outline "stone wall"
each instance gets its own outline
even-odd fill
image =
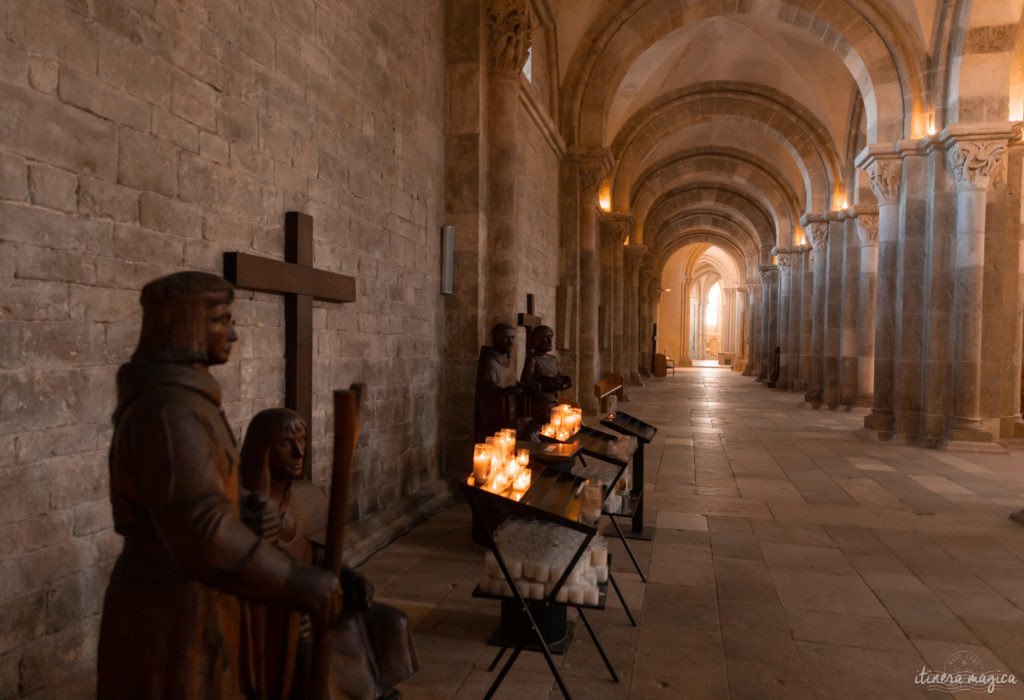
[[[350,305],[315,303],[314,479],[325,481],[330,458],[329,391],[359,380],[369,386],[353,490],[353,558],[367,553],[448,495],[438,476],[438,401],[440,378],[439,230],[443,220],[443,9],[440,4],[389,0],[212,0],[203,3],[144,0],[13,0],[0,6],[0,427],[0,698],[71,687],[89,693],[102,593],[121,539],[112,531],[106,468],[115,368],[129,357],[139,333],[138,289],[149,279],[184,267],[220,272],[222,252],[238,250],[281,259],[284,211],[298,209],[314,216],[315,266],[356,276],[358,300]],[[241,292],[236,307],[240,340],[232,361],[216,372],[225,389],[227,415],[240,436],[253,412],[283,402],[283,304],[279,296]]]

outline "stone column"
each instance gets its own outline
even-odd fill
[[[721,322],[722,331],[721,348],[721,352],[730,352],[735,354],[735,331],[734,326],[736,306],[736,290],[733,286],[723,289],[723,310]]]
[[[952,331],[953,335],[951,414],[947,421],[946,436],[949,440],[987,442],[993,440],[993,435],[982,427],[980,406],[983,315],[984,254],[986,223],[986,206],[990,172],[1004,155],[1007,147],[1007,139],[974,140],[967,136],[947,141],[947,164],[955,181],[957,196],[955,275]]]
[[[857,220],[860,245],[860,275],[858,287],[858,304],[857,315],[858,341],[857,354],[858,358],[856,406],[871,406],[873,393],[876,293],[878,258],[878,214],[861,214]]]
[[[831,409],[835,409],[840,403],[840,373],[842,320],[844,280],[845,234],[845,213],[831,211],[828,216],[829,220],[827,254],[826,299],[824,307],[825,329],[823,352],[823,378],[822,403]]]
[[[867,170],[872,190],[878,202],[878,236],[876,285],[874,363],[872,412],[864,420],[865,428],[877,434],[880,439],[891,439],[895,428],[894,389],[896,307],[898,296],[898,264],[899,202],[902,190],[902,161],[897,157],[871,153],[870,147],[866,155],[858,158],[857,167]]]
[[[624,243],[631,229],[632,217],[629,213],[606,213],[602,218],[602,256],[608,258],[609,290],[607,301],[602,292],[602,302],[610,306],[609,356],[603,364],[620,376],[627,377],[627,371],[624,359],[624,293],[623,265],[624,257]]]
[[[747,328],[746,317],[748,313],[748,293],[745,287],[737,286],[736,291],[736,313],[735,322],[736,344],[736,355],[734,362],[733,371],[745,372],[748,353],[749,338],[747,336]]]
[[[641,385],[639,370],[640,365],[639,356],[639,339],[638,332],[640,320],[639,308],[640,298],[639,292],[640,278],[640,267],[647,250],[645,246],[635,245],[629,245],[624,247],[624,264],[625,270],[624,293],[624,322],[625,326],[624,343],[626,358],[625,362],[627,373],[623,375],[632,385]]]
[[[805,215],[803,223],[808,240],[812,244],[811,260],[813,267],[812,313],[811,340],[808,359],[809,367],[808,384],[804,400],[818,407],[822,401],[824,376],[823,371],[825,328],[825,309],[827,289],[827,267],[828,223],[823,216]]]
[[[519,180],[519,150],[518,139],[520,73],[527,59],[531,43],[531,12],[529,3],[524,0],[500,0],[490,3],[487,11],[488,33],[487,119],[488,185],[487,228],[488,251],[487,260],[487,327],[499,322],[514,324],[520,299],[518,284],[519,259],[517,213],[517,184]]]
[[[639,357],[639,369],[641,376],[652,376],[651,355],[651,343],[652,319],[650,311],[651,307],[651,290],[652,274],[649,265],[643,265],[640,270],[638,287],[639,293],[639,320],[638,335]]]
[[[800,341],[799,390],[805,392],[809,390],[812,358],[813,300],[814,255],[812,246],[804,243],[800,264],[800,274],[802,275],[801,292]]]
[[[844,223],[842,304],[839,369],[840,374],[839,395],[839,404],[847,406],[855,405],[858,377],[858,339],[860,260],[861,249],[859,239],[857,213],[850,213]]]
[[[799,378],[801,359],[801,340],[800,336],[802,320],[802,300],[803,267],[804,249],[802,245],[789,248],[789,266],[788,273],[790,277],[789,292],[790,297],[789,308],[789,326],[786,331],[788,339],[788,380],[785,388],[789,390],[799,389]]]
[[[580,341],[577,392],[581,407],[586,414],[593,415],[599,410],[598,402],[593,395],[592,387],[598,377],[599,343],[599,291],[600,269],[598,250],[599,236],[598,225],[598,190],[608,166],[607,156],[602,155],[578,154],[580,217],[579,329]]]
[[[760,336],[760,354],[758,380],[767,380],[771,372],[771,361],[774,345],[771,333],[772,305],[772,271],[776,268],[773,266],[759,266],[758,271],[761,284],[761,298],[760,321],[761,325]]]
[[[652,269],[649,274],[648,289],[648,334],[647,361],[653,376],[653,355],[658,349],[652,336],[653,329],[658,317],[658,309],[662,292],[660,277],[655,275]]]
[[[790,364],[790,358],[793,353],[789,332],[792,309],[792,261],[789,248],[776,247],[772,250],[776,258],[779,271],[779,299],[778,326],[779,330],[777,343],[780,348],[780,362],[779,378],[775,388],[788,389],[790,384],[789,368]]]
[[[681,340],[680,357],[675,360],[678,367],[692,367],[692,361],[690,354],[691,322],[691,307],[690,296],[692,288],[692,278],[688,278],[684,276],[680,278],[681,296]]]
[[[625,361],[624,308],[624,249],[623,242],[621,238],[616,244],[613,251],[613,296],[612,319],[612,351],[613,355],[612,370],[623,378],[627,377],[628,369]]]
[[[761,348],[760,343],[760,296],[761,286],[759,278],[749,278],[746,283],[748,291],[748,341],[747,364],[743,374],[747,376],[758,376],[760,371]]]

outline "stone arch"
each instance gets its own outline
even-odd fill
[[[692,191],[684,191],[660,201],[645,226],[645,238],[650,246],[656,246],[668,223],[677,220],[682,216],[705,215],[720,217],[738,227],[736,240],[749,250],[755,259],[759,258],[762,251],[771,250],[769,236],[763,233],[765,214],[733,191],[708,189],[698,185]]]
[[[739,176],[723,173],[708,172],[695,169],[680,176],[665,181],[663,188],[645,190],[634,202],[636,222],[634,229],[638,243],[646,242],[646,220],[655,205],[681,195],[694,188],[702,188],[707,193],[715,194],[712,189],[728,193],[728,197],[713,196],[711,201],[724,201],[728,198],[730,207],[745,213],[752,222],[760,245],[770,248],[775,245],[780,237],[779,230],[785,226],[790,233],[797,223],[791,220],[784,210],[780,213],[776,210],[779,204],[770,194],[765,194]]]
[[[748,276],[751,270],[756,270],[757,265],[756,258],[751,259],[735,240],[734,233],[711,219],[695,217],[689,220],[683,219],[677,222],[672,222],[672,233],[664,237],[659,245],[654,247],[648,255],[652,268],[659,278],[666,262],[677,250],[692,243],[706,243],[717,246],[731,256],[738,272],[745,272]]]
[[[701,182],[719,182],[741,190],[771,213],[776,239],[783,240],[794,230],[799,220],[800,205],[795,192],[786,179],[782,177],[768,164],[748,154],[727,149],[708,149],[696,148],[681,152],[678,156],[653,164],[635,183],[629,199],[629,207],[636,216],[634,229],[639,243],[643,240],[643,220],[651,206],[663,193],[695,180]]]
[[[807,211],[829,208],[834,191],[843,181],[840,160],[827,129],[814,115],[784,94],[763,86],[739,83],[719,82],[702,84],[667,94],[631,118],[613,142],[612,149],[616,165],[612,177],[613,202],[620,203],[619,187],[637,176],[648,155],[668,133],[714,117],[723,123],[729,123],[721,117],[739,119],[740,128],[751,128],[763,131],[778,142],[792,157],[803,176]]]
[[[1013,80],[1024,80],[1024,32],[1019,31],[1024,9],[1024,0],[974,0],[968,3],[961,0],[953,11],[949,42],[945,101],[945,124],[991,124],[1024,119],[1024,84]]]
[[[604,145],[603,129],[609,97],[624,73],[648,48],[675,31],[702,20],[720,16],[755,16],[790,24],[821,41],[841,58],[861,91],[868,115],[869,141],[893,141],[913,133],[915,119],[920,119],[923,90],[921,79],[926,56],[923,48],[895,12],[886,13],[868,0],[827,0],[813,13],[804,9],[798,1],[766,0],[756,3],[722,3],[718,0],[681,3],[675,0],[620,0],[611,4],[591,25],[575,53],[566,76],[563,104],[563,133],[569,143],[592,146]],[[879,115],[894,115],[882,120]]]

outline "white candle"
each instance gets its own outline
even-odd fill
[[[489,445],[483,443],[474,445],[473,466],[473,475],[478,484],[482,485],[487,479],[490,471],[491,463],[491,450]]]
[[[584,593],[584,598],[583,602],[587,605],[592,605],[596,606],[599,602],[599,591],[595,588],[591,589],[587,589]]]

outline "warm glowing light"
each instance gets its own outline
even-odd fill
[[[835,199],[838,203],[834,210],[835,211],[841,211],[849,209],[848,200],[844,197]]]
[[[928,135],[935,135],[936,131],[935,122],[935,118],[934,114],[929,114],[927,120],[927,131]]]
[[[606,212],[611,210],[610,194],[610,190],[603,190],[599,196],[599,205],[602,210]]]

